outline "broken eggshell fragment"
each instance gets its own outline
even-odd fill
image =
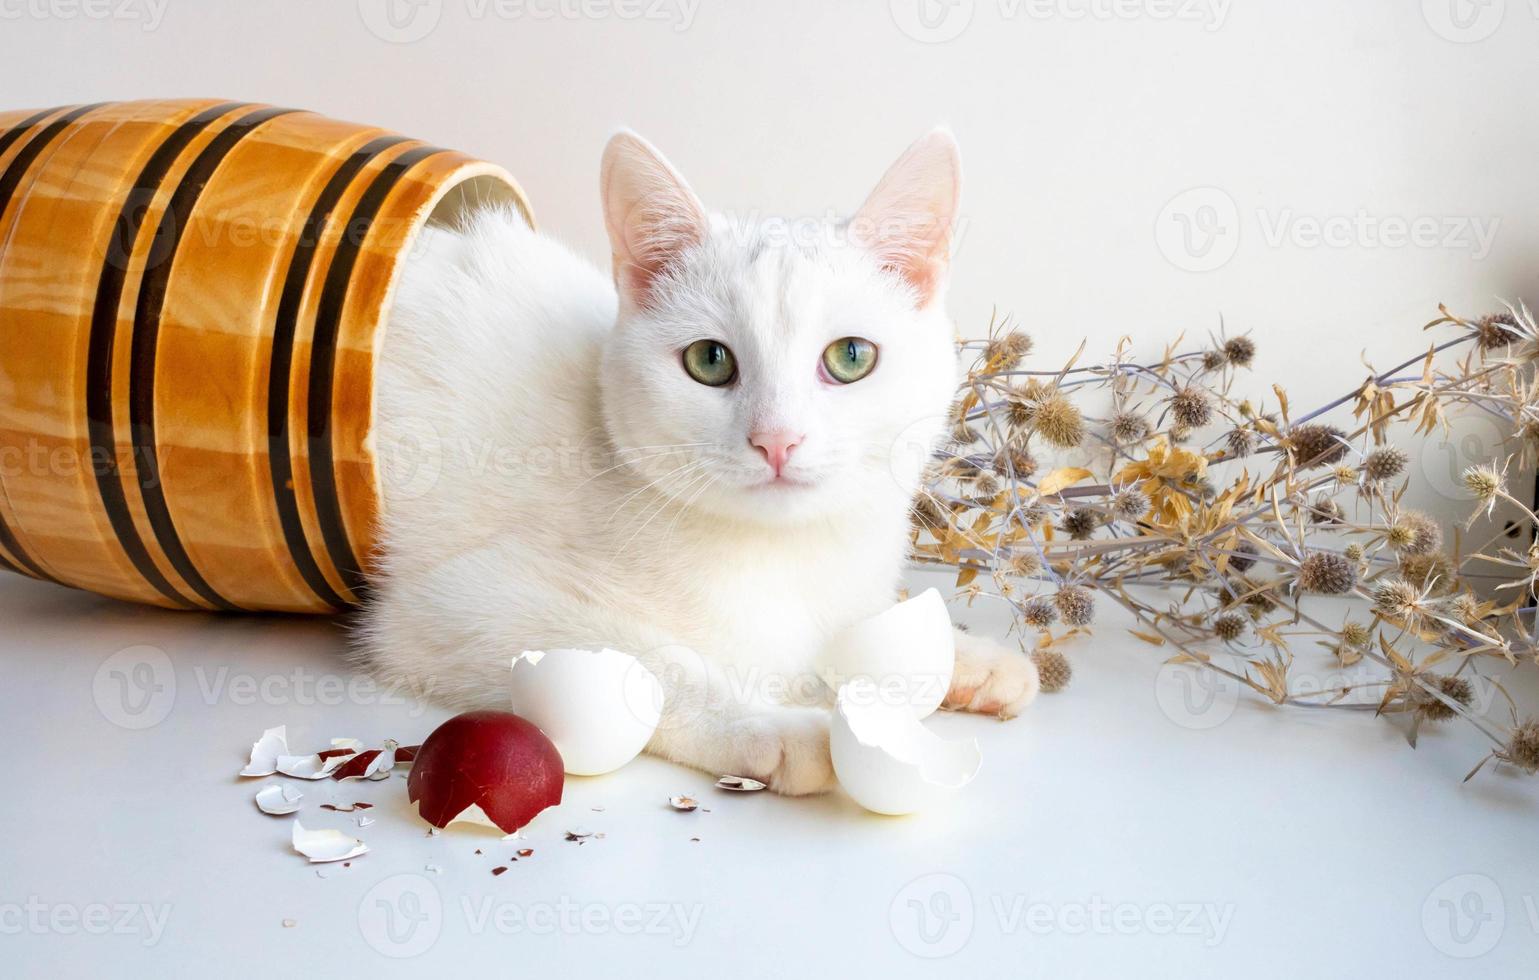
[[[511,835],[546,808],[561,803],[564,780],[562,758],[553,742],[530,721],[508,712],[478,711],[457,715],[436,728],[418,750],[407,784],[409,801],[419,804],[419,814],[436,829],[456,822],[480,823]]]
[[[278,770],[278,758],[288,755],[289,751],[286,739],[286,726],[282,725],[265,730],[259,739],[253,743],[247,765],[237,774],[243,777],[262,777],[274,775]]]
[[[276,816],[293,813],[301,808],[302,795],[276,783],[264,786],[255,794],[254,802],[263,813]]]
[[[862,677],[840,688],[831,727],[831,753],[835,772],[842,787],[858,804],[878,814],[901,815],[915,812],[947,798],[969,783],[976,776],[982,761],[977,739],[944,740],[922,725],[906,702],[885,700],[873,682]]]
[[[523,652],[513,659],[511,711],[535,723],[555,743],[568,774],[595,775],[613,772],[632,760],[644,749],[660,722],[664,688],[654,674],[631,655],[607,648],[598,650],[562,649]]]
[[[878,685],[886,700],[898,699],[909,705],[915,717],[925,718],[940,706],[949,687],[955,664],[955,639],[951,620],[941,595],[932,588],[879,614],[845,627],[830,640],[824,649],[820,676],[835,693],[855,678],[866,678]]]
[[[333,829],[308,830],[296,819],[293,824],[291,838],[293,848],[314,863],[323,863],[347,860],[367,852],[368,848],[364,842]]]

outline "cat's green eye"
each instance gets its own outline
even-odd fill
[[[877,347],[869,341],[855,337],[846,337],[831,343],[823,353],[823,365],[829,376],[838,383],[847,384],[860,380],[870,374],[877,362]]]
[[[696,381],[707,386],[718,387],[730,382],[736,377],[736,366],[735,357],[725,345],[713,340],[701,340],[693,343],[683,351],[683,364],[688,374]]]

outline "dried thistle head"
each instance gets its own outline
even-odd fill
[[[1399,514],[1386,533],[1386,539],[1392,548],[1402,555],[1425,556],[1440,549],[1443,541],[1443,531],[1434,519],[1419,511],[1407,510]]]
[[[1471,593],[1465,592],[1452,599],[1451,608],[1453,615],[1466,625],[1475,626],[1481,623],[1484,618],[1480,600]]]
[[[980,438],[980,432],[966,422],[959,422],[952,427],[950,437],[952,442],[959,447],[965,447],[976,443]]]
[[[1228,357],[1222,349],[1203,351],[1201,363],[1204,370],[1211,371],[1219,369],[1225,366],[1228,362]]]
[[[1225,642],[1234,642],[1243,637],[1248,627],[1248,622],[1245,617],[1234,613],[1226,613],[1215,618],[1211,624],[1215,635]]]
[[[919,527],[929,530],[939,530],[951,526],[950,511],[942,506],[936,499],[928,494],[922,494],[916,498],[911,511],[911,521]]]
[[[1117,444],[1127,444],[1139,442],[1147,437],[1151,430],[1150,422],[1142,415],[1131,411],[1122,411],[1114,415],[1109,422],[1109,433]]]
[[[999,449],[993,460],[993,470],[1003,476],[1013,476],[1018,479],[1023,479],[1031,476],[1037,471],[1038,465],[1033,455],[1024,447],[1012,444]]]
[[[1226,601],[1233,603],[1237,599],[1250,609],[1251,613],[1258,616],[1272,611],[1276,608],[1276,602],[1271,593],[1272,586],[1254,581],[1241,575],[1229,586],[1230,592]]]
[[[1011,555],[1006,565],[1010,573],[1021,578],[1031,578],[1039,574],[1042,569],[1042,564],[1038,554],[1034,551],[1021,550]]]
[[[1248,540],[1242,540],[1231,549],[1231,553],[1228,557],[1228,569],[1238,573],[1243,573],[1253,567],[1260,553],[1256,546]]]
[[[1352,650],[1365,650],[1372,641],[1372,632],[1366,625],[1353,621],[1348,621],[1343,625],[1340,635],[1342,645]]]
[[[1090,538],[1101,523],[1101,514],[1093,508],[1085,507],[1076,507],[1067,511],[1062,518],[1059,527],[1065,533],[1073,540],[1085,540]]]
[[[942,476],[964,481],[975,479],[982,471],[977,461],[970,456],[960,454],[949,457],[942,465]]]
[[[1229,456],[1238,458],[1248,456],[1254,451],[1256,443],[1256,433],[1248,427],[1242,427],[1231,430],[1226,437],[1226,447]]]
[[[1369,453],[1363,463],[1363,473],[1370,480],[1382,482],[1398,477],[1405,469],[1409,461],[1409,454],[1397,448],[1385,446],[1377,449]]]
[[[1339,503],[1329,496],[1321,495],[1316,497],[1310,507],[1310,519],[1312,523],[1331,525],[1341,524],[1343,519],[1343,512]]]
[[[1311,423],[1295,427],[1289,434],[1287,444],[1294,454],[1297,464],[1306,469],[1333,465],[1345,457],[1348,449],[1345,432],[1337,427],[1321,424]]]
[[[1351,591],[1357,581],[1357,570],[1354,564],[1335,552],[1317,551],[1306,555],[1300,564],[1297,579],[1298,584],[1304,591],[1332,595],[1340,595]]]
[[[1072,668],[1066,657],[1060,652],[1053,650],[1042,650],[1031,654],[1031,660],[1037,668],[1040,680],[1040,690],[1046,693],[1055,693],[1065,688],[1072,678]]]
[[[1446,697],[1467,708],[1473,703],[1474,691],[1467,679],[1450,675],[1430,675],[1423,680]],[[1418,688],[1416,692],[1415,707],[1418,714],[1425,720],[1439,722],[1454,718],[1457,712],[1443,701]]]
[[[1027,626],[1041,630],[1049,628],[1057,619],[1057,609],[1051,600],[1043,598],[1035,598],[1023,604],[1020,608],[1022,622]]]
[[[1454,586],[1455,572],[1448,558],[1439,551],[1426,554],[1400,553],[1398,565],[1400,573],[1407,581],[1423,588],[1433,588],[1439,592],[1446,592]]]
[[[1256,346],[1254,341],[1247,336],[1237,336],[1226,340],[1223,345],[1223,351],[1229,362],[1239,367],[1249,367],[1253,361],[1256,353]]]
[[[975,497],[987,500],[993,498],[1002,491],[1003,485],[1000,479],[992,473],[984,471],[979,473],[973,484],[972,489]]]
[[[1078,627],[1089,625],[1094,615],[1094,599],[1089,590],[1084,587],[1076,585],[1065,585],[1054,595],[1054,603],[1059,615],[1067,626]]]
[[[1503,311],[1482,316],[1475,324],[1475,335],[1477,344],[1481,350],[1488,351],[1505,346],[1517,339],[1520,326],[1515,316],[1510,311]]]
[[[1529,719],[1514,729],[1508,743],[1499,754],[1502,759],[1521,768],[1530,773],[1539,772],[1539,721]]]
[[[1172,418],[1178,426],[1188,429],[1199,428],[1209,423],[1213,416],[1213,409],[1207,392],[1197,385],[1187,385],[1176,392],[1170,399],[1170,409]]]
[[[1012,394],[1005,399],[1005,419],[1006,425],[1012,433],[1025,430],[1030,427],[1035,417],[1037,407],[1035,402],[1018,394]]]
[[[1465,488],[1483,504],[1491,504],[1504,489],[1503,480],[1492,463],[1482,466],[1470,466],[1463,471],[1461,478]]]
[[[1402,619],[1414,618],[1420,611],[1421,596],[1419,590],[1412,584],[1403,580],[1389,580],[1378,585],[1373,591],[1374,609],[1381,614],[1390,617]]]
[[[1083,417],[1079,410],[1067,396],[1055,391],[1047,395],[1037,402],[1032,424],[1038,434],[1050,444],[1062,448],[1072,448],[1078,446],[1083,439],[1084,429]]]
[[[990,341],[985,350],[986,361],[995,370],[1008,371],[1016,368],[1032,349],[1033,343],[1028,334],[1018,330],[1013,330]]]
[[[1028,529],[1039,527],[1047,521],[1050,515],[1050,511],[1046,504],[1039,499],[1022,508],[1018,512],[1020,522]]]
[[[1126,487],[1116,492],[1112,497],[1111,510],[1118,519],[1129,521],[1135,521],[1147,514],[1151,506],[1151,502],[1147,494],[1135,487]]]

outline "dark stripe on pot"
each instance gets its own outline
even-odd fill
[[[80,117],[109,103],[98,103],[77,108],[67,113],[40,131],[25,144],[0,177],[0,218],[4,215],[20,181],[36,158],[63,130]]]
[[[171,167],[190,142],[216,120],[245,103],[224,103],[203,111],[178,127],[159,145],[136,178],[113,227],[96,292],[90,330],[85,390],[92,465],[103,507],[121,548],[145,581],[166,598],[190,609],[199,605],[179,592],[164,576],[149,553],[136,528],[128,505],[118,462],[112,394],[112,376],[119,307],[132,254],[149,207]],[[148,243],[153,254],[156,241]]]
[[[159,262],[150,263],[141,282],[135,309],[130,365],[129,390],[130,425],[141,494],[152,530],[172,567],[206,602],[221,610],[239,612],[240,608],[213,589],[191,560],[176,529],[163,488],[158,459],[154,386],[158,341],[167,286],[187,222],[209,180],[234,146],[268,121],[297,110],[267,107],[242,117],[223,130],[202,151],[182,177],[150,241],[159,243],[166,234],[167,253]]]
[[[64,107],[57,107],[37,112],[19,122],[0,136],[0,156],[3,156],[23,133],[34,125],[56,112],[60,111]]]
[[[340,324],[352,273],[368,231],[390,191],[413,166],[444,150],[430,146],[422,146],[406,152],[389,163],[373,180],[350,217],[334,256],[318,306],[313,344],[308,394],[308,431],[311,480],[319,523],[330,557],[349,589],[361,597],[367,592],[366,582],[346,528],[340,504],[335,466],[332,424],[333,391]]]
[[[100,103],[75,108],[29,138],[21,147],[16,156],[0,175],[0,220],[4,217],[19,184],[31,165],[46,147],[72,122],[106,103]],[[41,567],[22,546],[11,528],[0,515],[0,544],[29,572],[47,581],[58,581]],[[16,137],[25,129],[25,125],[6,133],[7,147],[15,142]],[[29,117],[26,124],[45,118],[49,113],[45,112]]]
[[[392,135],[375,138],[351,154],[334,173],[313,206],[305,222],[287,271],[275,321],[267,404],[270,466],[276,506],[286,543],[300,573],[314,594],[322,601],[341,609],[352,603],[335,591],[319,566],[307,540],[293,483],[294,470],[290,441],[290,391],[293,368],[293,353],[300,312],[318,246],[325,235],[338,203],[363,167],[385,150],[406,141],[405,137]]]
[[[3,553],[0,553],[0,570],[3,570],[19,574],[26,574],[22,570],[8,560]]]

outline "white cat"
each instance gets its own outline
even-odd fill
[[[832,786],[827,717],[813,663],[830,633],[893,604],[905,561],[910,506],[925,454],[893,451],[902,444],[938,441],[958,377],[954,332],[942,306],[961,176],[952,136],[938,130],[917,141],[890,169],[855,217],[814,242],[709,215],[675,169],[643,139],[622,131],[605,148],[601,196],[613,255],[613,281],[509,211],[479,211],[460,230],[430,230],[404,275],[385,341],[378,383],[379,447],[432,446],[430,470],[386,474],[384,567],[365,622],[365,650],[374,669],[454,707],[505,705],[511,657],[524,649],[608,646],[636,654],[666,682],[664,719],[648,751],[706,771],[758,777],[783,794],[814,793]],[[1027,656],[961,632],[950,705],[1011,715],[1037,694],[1038,674]]]

